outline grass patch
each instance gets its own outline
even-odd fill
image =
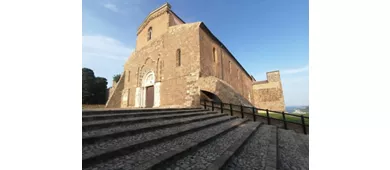
[[[302,120],[301,122],[301,117],[292,116],[291,114],[285,114],[286,121],[299,123],[301,124]],[[269,116],[272,118],[279,119],[279,120],[283,120],[283,115],[278,113],[269,112]],[[266,111],[258,111],[258,114],[266,117],[267,116]],[[304,121],[305,119],[305,125],[309,125],[309,119],[305,118]],[[309,116],[308,112],[307,114],[302,114],[305,116],[309,117]],[[297,115],[296,113],[295,115]],[[300,116],[299,114],[298,116]]]

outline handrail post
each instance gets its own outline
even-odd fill
[[[221,109],[221,113],[225,112],[222,110],[224,110],[223,107],[223,103],[221,101],[220,105]]]
[[[252,107],[253,115],[253,120],[256,121],[256,118],[255,107]]]
[[[233,104],[229,103],[231,116],[233,116],[233,112],[232,105]]]
[[[301,118],[303,130],[304,134],[307,134],[306,129],[304,118],[303,114],[302,116],[301,114]]]
[[[243,107],[241,104],[241,118],[244,118]]]
[[[269,111],[270,110],[266,109],[267,119],[268,125],[272,124],[271,123],[270,120]]]
[[[282,112],[283,118],[284,127],[287,131],[287,124],[285,118],[285,114],[286,113]]]
[[[212,111],[214,111],[214,101],[211,101],[212,107]]]
[[[204,100],[204,109],[208,108],[206,106],[206,100]]]

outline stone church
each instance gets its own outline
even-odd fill
[[[212,33],[203,22],[186,23],[171,10],[171,6],[167,3],[150,13],[139,27],[137,32],[136,47],[124,65],[124,70],[118,82],[113,84],[110,90],[109,98],[105,107],[112,108],[133,108],[156,107],[186,107],[199,106],[201,99],[220,101],[227,103],[238,104],[279,111],[285,111],[284,98],[279,71],[266,72],[267,80],[261,81],[256,81],[254,77],[250,75],[223,44]]]

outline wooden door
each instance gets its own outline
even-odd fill
[[[154,103],[154,86],[148,86],[150,87],[146,87],[146,107],[149,108],[153,107]]]

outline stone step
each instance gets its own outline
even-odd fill
[[[291,133],[294,138],[294,139],[300,148],[301,150],[302,148],[303,154],[307,153],[307,154],[309,153],[309,149],[306,144],[309,144],[304,141],[306,139],[301,137],[302,133],[298,133],[294,131],[292,132]]]
[[[235,153],[236,154],[239,150],[248,140],[256,131],[263,123],[261,122],[251,122],[252,125],[249,125],[245,128],[249,129],[246,132],[241,135],[241,137],[237,137],[238,139],[232,143],[226,151],[210,164],[211,165],[207,167],[207,170],[218,170],[223,168],[228,162],[232,157]]]
[[[168,120],[157,121],[146,123],[137,123],[128,125],[124,125],[106,128],[94,130],[83,132],[83,145],[87,144],[91,144],[97,141],[101,140],[105,138],[113,138],[126,135],[133,135],[138,133],[142,133],[153,130],[171,127],[188,123],[196,122],[218,117],[227,116],[226,114],[222,114],[216,113],[214,114],[210,114],[191,117]]]
[[[110,127],[115,126],[133,123],[151,122],[152,121],[165,120],[181,118],[196,116],[200,115],[211,114],[215,113],[216,112],[208,111],[200,111],[202,112],[182,113],[167,115],[163,115],[151,116],[143,117],[127,118],[121,119],[123,118],[118,119],[104,120],[93,121],[87,122],[83,122],[82,126],[82,130],[85,131]]]
[[[215,139],[202,146],[197,147],[192,149],[188,152],[180,155],[176,155],[173,159],[166,161],[160,165],[156,166],[156,169],[187,169],[202,170],[206,169],[210,166],[218,166],[215,162],[223,162],[228,160],[223,158],[228,157],[227,153],[230,153],[229,149],[233,148],[247,139],[252,132],[254,132],[260,124],[260,122],[254,122],[250,121],[240,125]],[[220,169],[215,167],[214,167],[214,169]],[[223,164],[219,166],[220,168]]]
[[[208,111],[204,109],[192,109],[190,110],[177,110],[159,111],[143,112],[125,113],[120,113],[102,114],[94,114],[83,116],[82,117],[82,121],[84,122],[96,120],[104,120],[113,119],[124,118],[137,117],[141,117],[157,115],[169,115],[181,113],[188,113],[195,112]]]
[[[212,126],[231,120],[236,117],[226,116],[214,118],[199,122],[195,122],[187,124],[166,128],[144,133],[128,136],[124,136],[119,138],[104,140],[104,139],[96,143],[89,145],[83,145],[82,151],[83,163],[83,167],[89,166],[97,161],[103,161],[119,155],[139,149],[143,148],[143,147],[158,143],[180,136],[196,131]]]
[[[277,136],[276,131],[277,133],[277,127],[268,125],[262,125],[253,134],[237,152],[233,155],[222,169],[229,170],[236,170],[257,169],[261,170],[265,169],[268,170],[277,169]]]
[[[191,133],[169,140],[162,142],[158,144],[143,148],[137,151],[120,156],[98,164],[92,166],[86,169],[92,169],[96,170],[101,169],[107,170],[116,169],[135,169],[139,170],[148,169],[152,169],[161,162],[186,151],[212,139],[216,137],[220,134],[233,128],[245,122],[246,120],[235,118],[237,119],[232,120],[216,125]]]
[[[301,134],[303,133],[298,133],[299,137],[300,136],[303,143],[307,149],[308,151],[309,149],[309,135]]]
[[[204,107],[191,107],[187,108],[134,108],[130,109],[126,108],[120,109],[109,109],[103,108],[105,109],[94,109],[84,110],[82,111],[82,115],[87,115],[102,114],[106,114],[125,113],[129,113],[142,112],[161,111],[178,111],[185,110],[200,109],[204,109]]]
[[[299,134],[291,130],[287,130],[279,129],[278,132],[278,147],[279,151],[278,158],[278,169],[282,170],[293,169],[303,169],[301,170],[309,169],[309,153],[307,148],[300,138]]]

